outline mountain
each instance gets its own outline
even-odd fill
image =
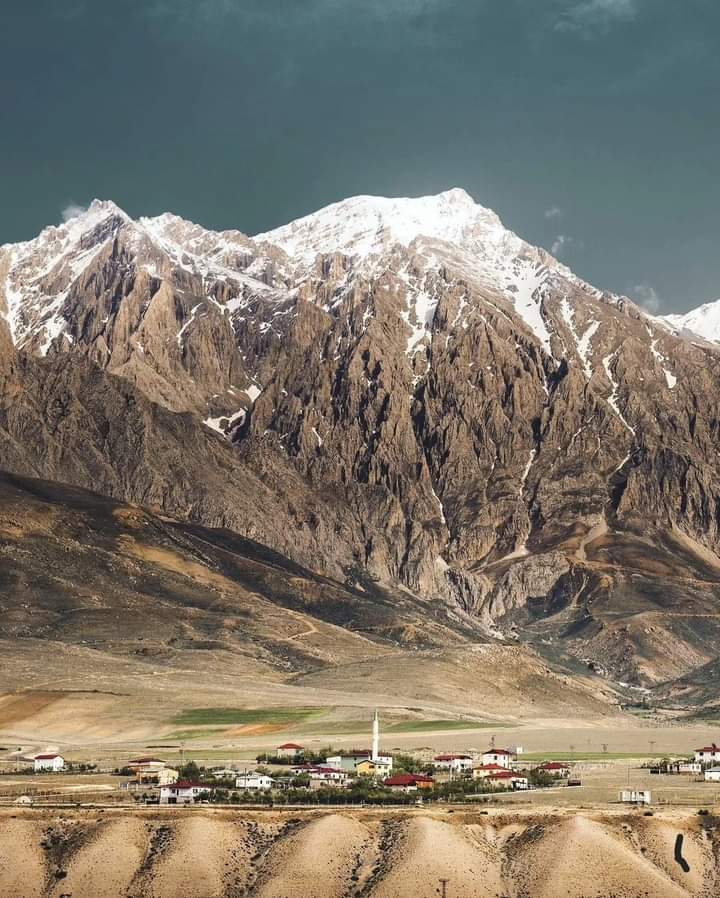
[[[661,320],[668,323],[673,330],[679,334],[686,333],[690,336],[694,335],[715,343],[720,342],[720,300],[703,305],[687,313],[661,316]]]
[[[133,220],[112,203],[95,201],[85,213],[28,241],[0,248],[0,341],[7,345],[0,368],[0,466],[18,474],[74,484],[181,520],[233,531],[351,589],[367,580],[442,605],[490,638],[533,645],[550,661],[652,690],[713,663],[720,653],[720,435],[715,400],[720,384],[718,348],[687,337],[679,327],[647,315],[627,298],[594,289],[541,248],[531,247],[460,189],[434,197],[401,200],[357,196],[253,239],[235,231],[215,233],[171,215]]]

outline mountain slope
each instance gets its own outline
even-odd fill
[[[141,717],[169,727],[176,707],[278,703],[307,707],[382,703],[400,709],[407,704],[435,715],[440,708],[524,717],[523,702],[532,701],[548,715],[615,715],[617,696],[602,683],[578,678],[573,682],[530,650],[489,645],[478,624],[446,607],[426,603],[400,590],[386,590],[371,582],[349,586],[318,575],[271,550],[230,532],[191,525],[74,488],[0,472],[0,643],[3,659],[0,694],[45,692],[54,703],[77,692],[104,694],[103,707],[75,708],[74,714],[104,738],[119,738],[120,728],[139,725],[124,696],[144,694]],[[407,672],[421,669],[431,682],[423,695],[416,694],[418,679]],[[496,685],[510,666],[516,682],[499,696]],[[364,685],[361,696],[355,695],[350,673],[360,664]],[[469,681],[463,691],[452,684],[462,669]],[[62,720],[54,721],[55,737],[69,738]],[[0,722],[3,733],[12,731],[3,717]]]
[[[642,617],[650,608],[680,646],[667,673],[683,676],[717,656],[717,555],[720,551],[720,437],[714,399],[720,386],[717,349],[681,337],[626,299],[593,289],[543,250],[528,245],[461,190],[408,201],[358,196],[251,240],[238,232],[213,233],[171,215],[133,221],[112,204],[95,202],[85,214],[26,243],[0,248],[0,333],[18,352],[0,391],[0,462],[13,471],[64,480],[251,537],[322,573],[351,582],[360,574],[408,588],[426,600],[436,599],[479,622],[489,634],[535,639],[538,610],[546,623],[542,639],[558,639],[558,651],[591,661],[612,676],[651,687],[664,677],[656,665],[662,640],[643,640]],[[657,601],[665,573],[684,565],[668,607]],[[698,624],[681,630],[666,615],[688,602]],[[616,637],[613,608],[635,623]],[[592,557],[601,548],[613,558]]]

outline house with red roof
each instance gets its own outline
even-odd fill
[[[507,769],[511,767],[514,755],[510,750],[497,748],[492,747],[482,753],[481,760],[483,765],[490,764],[497,764]]]
[[[384,780],[383,785],[387,788],[395,791],[408,793],[420,790],[428,790],[433,788],[434,784],[433,778],[429,776],[417,774],[398,774]]]
[[[529,786],[528,779],[509,770],[502,770],[488,776],[486,781],[496,787],[517,790],[526,790]]]
[[[560,762],[549,761],[539,765],[536,769],[541,772],[543,772],[557,778],[567,778],[570,773],[570,765]]]
[[[714,743],[695,750],[694,755],[696,763],[700,763],[702,766],[718,763],[720,763],[720,747]]]
[[[35,772],[39,772],[48,771],[57,772],[65,768],[65,761],[63,757],[56,753],[37,754],[33,759]]]
[[[281,745],[277,746],[276,753],[276,757],[295,757],[304,755],[305,750],[303,745],[291,742],[288,742]]]
[[[193,804],[198,798],[203,793],[211,791],[212,787],[202,783],[187,781],[180,781],[160,787],[160,804]]]

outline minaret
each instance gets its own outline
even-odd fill
[[[379,756],[379,721],[378,712],[376,708],[373,723],[372,755],[372,761],[377,761]]]

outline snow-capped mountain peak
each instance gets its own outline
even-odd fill
[[[672,314],[661,316],[661,320],[680,333],[687,331],[711,342],[720,342],[720,299],[713,302],[706,303],[695,309],[683,314]]]
[[[311,264],[318,254],[337,252],[362,257],[380,253],[394,244],[409,246],[416,238],[423,237],[440,240],[462,246],[470,239],[481,235],[487,240],[497,242],[509,234],[494,212],[477,204],[464,189],[455,188],[436,195],[413,198],[394,198],[359,196],[335,203],[282,227],[257,235],[253,239],[258,243],[268,243],[282,248],[290,256],[303,264]]]

